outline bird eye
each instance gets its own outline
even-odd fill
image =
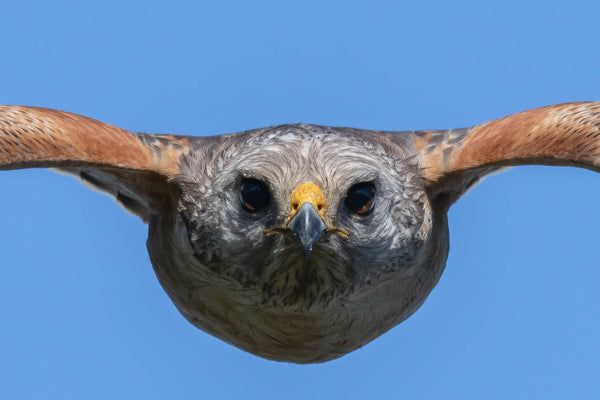
[[[375,188],[372,182],[364,182],[353,185],[349,190],[344,201],[344,203],[347,209],[356,214],[362,216],[368,215],[373,208],[375,200]]]
[[[246,178],[242,180],[240,188],[240,200],[243,207],[248,211],[254,213],[263,209],[269,204],[270,195],[265,183],[259,180],[250,178]]]

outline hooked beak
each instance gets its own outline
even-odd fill
[[[326,229],[326,225],[314,206],[310,202],[305,202],[300,209],[290,220],[287,226],[299,239],[304,252],[305,258],[308,259],[312,250],[313,245],[322,237],[323,233]]]
[[[291,195],[290,212],[287,222],[281,226],[265,229],[263,233],[267,236],[271,236],[283,231],[291,231],[299,240],[302,246],[306,260],[309,258],[314,244],[322,237],[324,232],[334,233],[343,238],[348,238],[348,232],[343,229],[330,226],[325,222],[326,201],[322,191],[317,185],[307,182],[296,187]]]

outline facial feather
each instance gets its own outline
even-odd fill
[[[225,140],[197,159],[187,159],[188,169],[182,175],[181,185],[184,193],[180,207],[191,232],[190,237],[196,256],[203,266],[228,277],[243,287],[259,292],[264,305],[300,310],[325,306],[334,299],[339,299],[358,289],[368,280],[406,265],[425,237],[421,232],[425,214],[424,197],[415,167],[397,161],[403,154],[389,154],[389,150],[371,138],[348,134],[343,128],[330,128],[306,125],[287,125],[249,133],[235,141]],[[324,218],[326,222],[349,232],[350,240],[331,233],[317,243],[309,259],[305,259],[297,239],[286,232],[272,238],[264,236],[265,228],[284,224],[289,215],[291,193],[296,186],[305,182],[311,182],[322,188],[327,202]],[[270,190],[271,204],[265,212],[250,214],[239,205],[239,183],[244,176],[265,181]],[[353,215],[344,207],[344,199],[349,188],[359,182],[373,182],[377,189],[376,205],[373,213],[365,217]],[[404,202],[396,202],[396,193],[403,193]]]

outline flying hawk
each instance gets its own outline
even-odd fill
[[[212,137],[196,137],[134,133],[82,116],[55,110],[21,106],[0,106],[0,169],[57,168],[114,197],[119,204],[149,224],[147,247],[156,276],[182,315],[197,327],[240,348],[268,359],[304,363],[328,361],[357,349],[406,319],[422,304],[442,274],[449,250],[447,208],[484,176],[506,166],[533,164],[577,166],[598,171],[600,164],[600,102],[562,104],[526,111],[469,128],[445,130],[387,132],[299,124],[277,126]]]

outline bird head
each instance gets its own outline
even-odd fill
[[[179,210],[185,223],[192,249],[199,266],[243,289],[256,292],[256,301],[264,305],[299,311],[322,307],[333,301],[342,301],[356,295],[367,283],[403,269],[409,272],[431,228],[430,213],[416,161],[400,147],[360,131],[307,125],[286,125],[209,140],[186,158],[178,183],[181,188]]]

